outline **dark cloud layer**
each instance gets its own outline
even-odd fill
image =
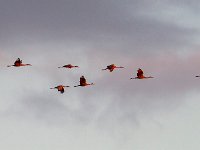
[[[30,45],[38,43],[44,46],[49,43],[65,43],[67,44],[72,43],[80,45],[87,45],[91,47],[94,52],[98,47],[98,51],[102,51],[105,52],[104,49],[109,50],[111,52],[124,52],[130,54],[145,53],[149,53],[161,51],[168,51],[174,48],[181,48],[186,44],[190,44],[190,38],[195,36],[196,31],[191,29],[161,22],[145,16],[137,15],[141,10],[148,13],[148,6],[145,1],[140,2],[138,1],[124,1],[123,3],[119,1],[92,1],[88,0],[84,1],[75,0],[75,1],[64,0],[56,1],[28,1],[19,0],[15,1],[1,1],[1,11],[0,16],[2,24],[0,29],[2,45],[10,45],[11,43],[14,45],[21,45],[24,43]],[[150,4],[154,5],[154,0]]]

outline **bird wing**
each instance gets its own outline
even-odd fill
[[[86,84],[86,79],[83,77],[81,77],[80,80],[80,85]]]
[[[115,66],[114,64],[107,66],[107,69],[111,70],[109,71],[112,72],[114,70]]]
[[[142,69],[138,69],[137,72],[138,70],[137,75],[139,77],[143,76],[144,73],[143,73]]]
[[[61,87],[60,90],[61,93],[64,93],[64,87]]]
[[[16,65],[20,65],[22,62],[23,61],[18,58],[14,63]]]
[[[108,69],[111,71],[109,72],[111,72],[115,69],[113,68]]]
[[[108,65],[107,68],[108,69],[110,70],[112,67],[112,65]]]

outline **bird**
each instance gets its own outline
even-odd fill
[[[70,64],[68,64],[61,67],[57,67],[60,68],[69,68],[69,69],[78,67],[80,66],[74,66]]]
[[[87,83],[87,82],[84,76],[81,76],[80,79],[80,84],[76,86],[73,87],[83,86],[81,87],[83,87],[91,85],[94,85],[94,83]]]
[[[6,67],[11,67],[12,66],[16,67],[25,66],[33,66],[30,64],[23,64],[21,59],[19,57],[14,63],[14,65],[9,65]]]
[[[52,89],[58,89],[56,90],[60,91],[61,94],[63,94],[65,90],[63,89],[66,87],[71,87],[69,86],[59,85],[53,88],[49,88]]]
[[[200,76],[194,76],[196,77],[200,77]]]
[[[139,68],[137,71],[137,77],[131,78],[129,79],[142,79],[155,78],[151,76],[145,77],[147,76],[144,76],[143,70]]]
[[[116,68],[125,68],[121,66],[118,67],[114,64],[110,64],[112,65],[109,65],[104,69],[101,70],[109,70],[111,72]]]

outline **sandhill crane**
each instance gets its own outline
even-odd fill
[[[94,83],[87,83],[87,82],[84,76],[81,76],[80,79],[80,85],[74,86],[75,87],[82,86],[82,87],[90,85],[94,85]]]
[[[25,66],[33,66],[30,64],[22,64],[22,59],[21,61],[19,57],[14,63],[14,65],[9,65],[6,67],[11,67],[12,66],[16,67]]]
[[[155,77],[147,76],[149,77],[144,76],[143,70],[139,68],[137,71],[137,77],[131,78],[129,79],[144,79],[153,78]]]
[[[71,87],[69,86],[59,85],[53,88],[49,88],[52,89],[58,89],[56,90],[60,91],[61,95],[62,94],[64,93],[64,88],[67,87]]]
[[[60,68],[69,68],[69,69],[78,67],[80,66],[74,66],[70,64],[68,64],[61,67],[57,67]]]
[[[125,68],[120,66],[118,67],[114,65],[116,64],[113,64],[109,65],[104,69],[101,70],[109,70],[111,72],[116,68]]]

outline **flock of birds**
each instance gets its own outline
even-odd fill
[[[137,71],[137,76],[129,79],[146,79],[153,78],[155,77],[149,76],[144,76],[144,74],[143,70],[139,68]],[[9,65],[6,67],[12,67],[12,66],[16,67],[27,66],[33,66],[30,64],[23,64],[21,59],[19,57],[14,63],[13,65]],[[75,87],[79,87],[79,86],[83,87],[91,85],[94,85],[94,83],[87,83],[87,82],[84,76],[81,76],[80,79],[79,83],[81,84],[74,86]],[[104,69],[101,70],[108,70],[113,73],[114,69],[121,68],[125,68],[121,66],[117,66],[114,64],[110,64],[112,65],[109,65]],[[71,86],[59,85],[57,86],[49,89],[57,89],[60,93],[64,93],[65,89],[65,87],[69,87]],[[75,66],[70,64],[68,64],[61,67],[57,67],[60,68],[69,68],[67,69],[75,68],[79,68],[79,66]],[[196,77],[200,77],[200,76],[194,76]]]

